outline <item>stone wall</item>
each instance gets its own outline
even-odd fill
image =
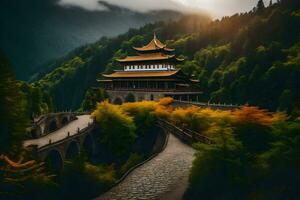
[[[159,99],[164,97],[166,95],[162,92],[151,92],[133,91],[110,91],[108,90],[107,92],[109,96],[110,101],[113,102],[117,99],[119,98],[122,102],[125,102],[126,96],[131,93],[132,94],[134,95],[135,99],[135,101],[150,100],[158,101]]]

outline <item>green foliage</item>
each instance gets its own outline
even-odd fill
[[[196,155],[196,158],[193,163],[193,167],[190,176],[190,186],[186,192],[185,199],[196,199],[199,197],[206,199],[242,199],[245,197],[240,194],[244,185],[244,181],[241,174],[247,166],[243,157],[243,147],[239,141],[235,139],[231,128],[222,128],[215,133],[214,136],[217,143],[212,145],[197,144],[195,147],[198,151]]]
[[[107,166],[101,165],[97,166],[89,164],[84,161],[84,156],[80,155],[71,162],[66,164],[60,178],[61,181],[60,186],[61,194],[61,199],[90,199],[98,195],[108,189],[114,183],[116,179],[116,175],[115,170],[113,166]]]
[[[20,149],[22,140],[26,137],[26,130],[28,123],[28,119],[25,114],[26,108],[26,101],[25,97],[20,90],[20,87],[18,83],[14,78],[10,65],[7,59],[1,54],[0,55],[0,114],[0,153],[9,153],[11,154],[16,153],[16,150]]]
[[[105,90],[100,88],[101,89],[91,89],[87,91],[84,99],[81,105],[80,110],[83,111],[87,111],[94,110],[96,108],[96,104],[97,102],[101,102],[108,99],[109,97],[106,91]]]
[[[121,105],[122,110],[124,110],[124,112],[128,113],[128,115],[132,116],[137,129],[136,132],[141,135],[148,133],[149,131],[153,126],[155,122],[155,118],[156,119],[154,111],[156,106],[154,102],[146,101],[142,102],[128,103]]]
[[[21,84],[20,82],[20,88],[23,94],[25,95],[27,104],[27,110],[26,112],[28,117],[30,117],[40,115],[45,113],[49,113],[53,108],[52,98],[50,97],[49,93],[45,92],[44,92],[38,87],[22,82]]]
[[[79,96],[83,99],[85,91],[79,86],[86,82],[78,76],[85,76],[84,72],[85,68],[85,59],[78,56],[76,56],[71,59],[63,63],[50,73],[46,75],[41,79],[32,85],[39,88],[46,93],[50,93],[53,98],[53,104],[56,109],[61,109],[66,108],[66,105],[68,105],[67,108],[74,108],[74,105],[79,106],[75,100],[70,101],[66,101],[70,95],[74,95]],[[62,85],[65,87],[58,87]]]
[[[128,94],[125,98],[125,102],[135,102],[136,100],[135,101],[135,97],[132,93],[128,93]]]
[[[121,98],[118,97],[113,100],[113,104],[117,105],[121,105],[123,102]]]
[[[189,76],[200,81],[199,88],[204,92],[200,101],[204,101],[239,104],[251,104],[266,108],[274,111],[278,109],[292,112],[300,107],[297,100],[300,96],[298,88],[299,64],[299,29],[300,17],[298,9],[300,4],[293,0],[285,0],[264,9],[263,2],[260,0],[256,10],[246,13],[238,14],[208,23],[208,20],[194,16],[187,16],[177,21],[156,23],[147,25],[137,30],[133,29],[124,34],[112,39],[103,38],[95,43],[78,49],[57,65],[58,69],[47,75],[38,82],[43,86],[43,91],[48,88],[52,88],[50,93],[54,94],[54,104],[59,108],[78,108],[87,89],[96,86],[97,73],[108,73],[123,67],[115,60],[134,53],[132,46],[142,46],[153,37],[153,30],[172,48],[176,48],[177,55],[185,55],[186,61],[180,66]],[[79,66],[73,64],[75,60],[81,59]],[[66,67],[72,72],[67,74],[63,72]],[[294,97],[289,97],[285,91],[290,91]],[[67,65],[74,65],[73,70]],[[95,101],[89,104],[94,105]]]
[[[276,137],[270,148],[265,152],[258,156],[258,161],[259,165],[262,169],[262,176],[261,189],[266,199],[280,199],[284,198],[291,199],[298,198],[300,194],[298,187],[300,183],[300,178],[299,165],[300,160],[299,156],[300,146],[300,122],[287,122],[273,127],[273,131]]]
[[[118,106],[109,104],[107,101],[101,102],[103,103],[98,103],[97,108],[91,115],[95,118],[101,129],[101,134],[99,135],[101,143],[106,145],[115,155],[120,156],[128,153],[131,146],[135,140],[136,136],[135,132],[136,128],[133,119],[129,116]]]
[[[196,156],[190,176],[190,184],[184,198],[187,199],[196,199],[200,196],[205,199],[295,199],[299,196],[298,185],[300,184],[299,161],[300,124],[299,121],[287,121],[286,116],[280,113],[270,113],[264,110],[260,110],[254,107],[245,107],[225,115],[221,113],[217,114],[220,119],[218,124],[208,118],[212,116],[206,115],[208,119],[210,128],[206,131],[202,130],[202,134],[206,133],[211,137],[214,143],[210,145],[204,144],[195,144],[195,148],[198,150]],[[213,113],[217,111],[210,111]],[[228,117],[232,118],[228,120]]]

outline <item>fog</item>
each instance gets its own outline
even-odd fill
[[[227,15],[231,15],[235,13],[243,12],[251,10],[256,4],[258,0],[101,0],[103,1],[95,0],[60,0],[58,4],[66,7],[73,6],[81,7],[81,8],[93,11],[105,11],[109,9],[103,4],[100,2],[105,2],[114,5],[130,9],[135,11],[142,12],[147,12],[153,10],[157,10],[168,9],[185,12],[198,12],[203,11],[207,12],[214,18],[218,18]],[[264,2],[267,4],[267,0]]]

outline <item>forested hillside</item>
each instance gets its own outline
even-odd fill
[[[227,17],[211,22],[206,19],[194,17],[186,17],[176,22],[158,23],[147,25],[137,30],[133,29],[126,33],[115,38],[102,38],[99,42],[79,48],[73,52],[65,59],[59,62],[55,70],[34,83],[36,86],[40,86],[43,91],[49,91],[53,96],[54,103],[57,109],[78,108],[87,89],[93,86],[97,86],[96,79],[101,72],[119,68],[117,64],[113,59],[134,53],[130,46],[140,46],[149,41],[155,31],[161,40],[166,41],[169,46],[176,48],[178,54],[186,57],[185,63],[180,66],[186,73],[200,80],[200,86],[204,94],[201,101],[219,102],[257,105],[272,110],[278,109],[298,112],[300,94],[299,89],[300,83],[298,78],[300,74],[299,62],[300,56],[300,19],[299,2],[295,0],[283,0],[278,3],[273,4],[266,8],[260,3],[250,12]]]
[[[118,67],[114,61],[115,58],[125,55],[127,53],[133,53],[132,46],[139,46],[150,40],[153,36],[154,31],[158,32],[162,39],[175,38],[179,38],[183,35],[190,34],[203,28],[209,22],[209,18],[202,16],[189,16],[183,18],[177,22],[160,22],[153,24],[149,24],[139,29],[131,29],[126,33],[114,38],[108,38],[104,37],[96,43],[81,47],[72,52],[65,58],[58,61],[56,65],[55,70],[47,74],[40,79],[34,82],[34,85],[40,87],[44,91],[49,91],[53,96],[54,104],[58,110],[67,109],[78,109],[88,88],[95,86],[98,86],[96,80],[102,72],[114,69]]]

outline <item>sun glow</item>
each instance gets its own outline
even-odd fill
[[[214,0],[174,0],[172,1],[178,2],[186,6],[194,8],[206,9],[211,10],[209,9],[213,8],[213,6],[215,2]]]
[[[205,0],[170,0],[172,1],[180,4],[183,6],[191,8],[193,10],[202,10],[206,11],[216,18],[218,18],[227,15],[231,15],[237,12],[243,12],[251,10],[256,4],[258,0]],[[265,3],[267,3],[267,0],[265,0]]]

